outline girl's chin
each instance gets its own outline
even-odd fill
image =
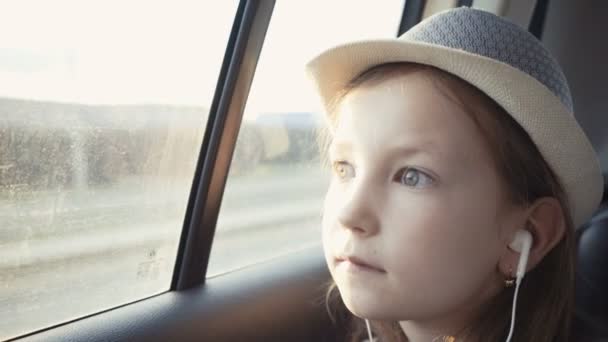
[[[378,321],[394,321],[396,320],[394,316],[387,314],[387,312],[377,307],[353,307],[346,305],[347,308],[353,315],[362,319],[366,319]]]
[[[410,316],[415,312],[404,312],[405,307],[412,307],[404,303],[397,302],[394,297],[390,296],[387,292],[376,289],[342,287],[338,286],[341,298],[347,309],[354,315],[360,318],[365,319],[383,321],[398,321],[405,320]]]
[[[386,309],[386,303],[382,303],[377,297],[373,296],[356,295],[352,296],[342,297],[344,303],[347,309],[354,315],[363,319],[378,320],[383,320],[390,319],[392,315],[388,315]]]

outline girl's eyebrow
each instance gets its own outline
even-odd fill
[[[437,144],[430,140],[419,143],[412,144],[411,141],[398,141],[385,147],[388,156],[393,158],[397,156],[406,156],[420,154],[427,154],[434,157],[440,157],[443,155],[437,145]],[[347,154],[352,153],[353,147],[349,141],[333,141],[328,148],[329,154]]]
[[[426,141],[419,143],[403,142],[397,142],[388,146],[387,147],[387,151],[390,156],[394,156],[397,155],[401,156],[405,155],[426,154],[436,157],[441,157],[441,152],[436,143],[430,141]]]
[[[352,145],[350,142],[346,141],[333,141],[330,145],[328,149],[329,153],[338,153],[347,154],[352,152]]]

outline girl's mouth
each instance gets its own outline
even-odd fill
[[[355,256],[342,256],[334,258],[337,263],[338,267],[342,266],[347,268],[348,271],[353,272],[359,272],[363,271],[370,272],[386,273],[386,271],[380,267]]]

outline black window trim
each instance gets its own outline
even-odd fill
[[[238,7],[220,72],[197,164],[183,226],[170,290],[185,290],[204,283],[218,216],[224,189],[246,102],[264,40],[274,8],[275,0],[241,0]]]
[[[529,32],[533,34],[537,39],[541,40],[544,29],[544,24],[550,1],[548,0],[537,0],[535,5],[531,19],[528,28]]]
[[[464,6],[468,7],[472,7],[473,0],[458,0],[457,3],[456,7],[460,7]]]
[[[400,36],[412,27],[417,24],[421,20],[426,3],[426,0],[405,0],[405,2],[402,13],[400,24],[398,29],[397,36]]]

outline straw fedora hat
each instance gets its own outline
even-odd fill
[[[603,182],[598,159],[588,139],[574,117],[572,100],[565,76],[557,62],[533,35],[516,25],[491,13],[465,7],[461,7],[438,13],[422,21],[398,38],[358,41],[337,46],[323,52],[307,64],[306,71],[313,80],[325,109],[329,110],[332,100],[345,85],[363,72],[376,65],[395,62],[409,62],[430,65],[457,76],[478,88],[502,106],[527,132],[564,187],[571,207],[571,214],[576,227],[582,225],[598,207],[602,196]]]

